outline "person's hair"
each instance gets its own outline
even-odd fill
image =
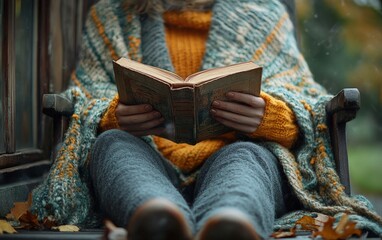
[[[127,9],[134,9],[137,13],[153,15],[154,14],[161,13],[165,10],[165,6],[167,6],[167,9],[186,10],[199,10],[207,8],[211,6],[214,0],[124,0],[124,7]]]

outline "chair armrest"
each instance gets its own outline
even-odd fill
[[[43,108],[43,113],[53,118],[57,116],[64,116],[68,117],[72,115],[74,111],[73,103],[70,100],[63,96],[59,94],[44,94],[43,97],[43,104],[42,102]]]
[[[73,114],[74,110],[74,104],[70,100],[63,96],[59,94],[44,94],[42,103],[43,109],[42,108],[43,113],[53,118],[53,136],[52,143],[53,145],[52,158],[55,159],[60,143],[62,143],[64,136],[69,124],[69,117]]]
[[[332,100],[327,103],[326,108],[327,116],[327,120],[330,132],[331,142],[335,160],[336,170],[339,175],[341,183],[345,186],[345,192],[350,195],[351,193],[349,173],[348,160],[347,150],[346,135],[346,123],[356,117],[357,112],[360,108],[360,94],[357,88],[345,88],[336,95]]]

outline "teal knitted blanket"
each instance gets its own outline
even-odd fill
[[[276,98],[284,101],[295,113],[301,134],[301,142],[291,151],[274,142],[264,143],[278,158],[295,194],[303,206],[303,210],[290,213],[276,221],[275,229],[291,227],[300,216],[318,212],[338,217],[346,212],[356,222],[358,227],[382,234],[382,219],[373,210],[369,202],[364,197],[347,195],[334,168],[333,157],[330,146],[328,129],[325,123],[325,104],[331,97],[319,84],[315,83],[306,62],[299,52],[293,33],[293,26],[283,5],[278,0],[217,0],[212,8],[213,16],[202,65],[202,70],[251,60],[263,67],[263,77],[262,90]],[[173,67],[166,47],[163,22],[161,17],[139,16],[123,8],[119,0],[102,0],[90,9],[83,33],[82,50],[79,63],[71,79],[70,87],[64,94],[75,102],[75,112],[71,118],[70,125],[59,153],[53,163],[49,174],[42,184],[33,191],[33,201],[32,210],[41,219],[49,216],[61,224],[72,224],[88,227],[97,226],[101,219],[97,213],[89,182],[87,163],[91,146],[97,136],[97,125],[116,92],[113,73],[112,62],[122,56],[172,71]]]

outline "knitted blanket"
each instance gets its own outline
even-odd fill
[[[358,196],[347,196],[334,168],[333,157],[330,146],[328,128],[325,124],[325,104],[331,97],[319,84],[315,83],[306,62],[299,52],[293,33],[293,26],[283,5],[278,0],[217,0],[213,7],[213,15],[202,66],[202,70],[251,60],[263,67],[263,77],[262,90],[287,103],[296,115],[301,134],[299,144],[291,151],[274,142],[267,142],[263,144],[278,157],[292,189],[305,210],[293,212],[277,220],[274,229],[289,228],[300,216],[318,212],[338,217],[344,213],[348,213],[351,219],[357,221],[357,226],[382,234],[382,218],[375,213],[367,200]],[[97,226],[100,222],[100,217],[97,213],[89,182],[87,163],[91,146],[97,136],[97,126],[110,101],[116,94],[112,62],[122,56],[172,71],[174,70],[166,47],[163,22],[160,17],[139,16],[123,8],[119,0],[102,0],[91,8],[83,33],[82,50],[78,66],[71,79],[71,87],[64,93],[75,102],[75,112],[72,116],[65,140],[45,181],[33,191],[33,201],[32,210],[40,219],[49,216],[61,224],[74,224],[88,227]]]

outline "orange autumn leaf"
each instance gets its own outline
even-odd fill
[[[19,218],[27,212],[29,208],[28,203],[29,202],[16,202],[15,201],[14,206],[10,211],[12,211],[7,216],[8,219],[19,220]]]
[[[38,230],[43,228],[43,227],[39,222],[37,216],[38,215],[33,214],[29,211],[28,211],[20,217],[19,220],[21,224],[21,228],[26,229],[38,229]]]
[[[349,219],[348,215],[344,214],[341,218],[338,224],[335,229],[336,233],[340,234],[341,233],[343,232],[349,220]]]
[[[24,202],[16,202],[15,201],[14,206],[10,211],[10,213],[6,215],[6,218],[9,220],[17,220],[28,211],[30,207],[32,202],[32,197],[30,193],[28,196],[28,200]]]
[[[275,232],[270,236],[273,238],[283,238],[296,237],[296,228],[294,227],[292,228],[288,231],[284,231],[280,230],[276,232]]]
[[[355,235],[359,237],[361,236],[362,232],[361,230],[356,228],[356,223],[349,220],[348,214],[343,214],[338,224],[334,228],[335,218],[327,215],[321,214],[317,214],[314,218],[306,215],[297,220],[294,227],[288,231],[282,231],[274,232],[270,237],[277,238],[281,238],[294,237],[298,235],[298,231],[303,230],[307,230],[311,232],[311,237],[315,238],[315,237],[319,236],[324,239],[346,239],[350,237]]]
[[[296,225],[300,225],[301,227],[301,229],[311,231],[318,231],[321,226],[322,226],[322,222],[320,221],[318,221],[314,218],[310,216],[304,216],[297,221],[296,220]]]
[[[329,218],[327,222],[324,223],[323,228],[316,232],[313,232],[312,236],[315,237],[320,236],[324,239],[346,239],[354,235],[361,236],[361,230],[356,228],[356,223],[348,220],[348,215],[344,214],[338,224],[336,228],[334,228],[334,218]]]
[[[318,229],[317,231],[313,231],[312,237],[320,236],[325,239],[339,239],[338,236],[338,235],[333,227],[333,226],[335,219],[333,218],[329,218],[328,221],[323,224],[322,228]]]
[[[340,234],[340,238],[343,239],[347,238],[351,236],[355,235],[359,237],[362,235],[362,231],[361,230],[356,228],[356,223],[354,222],[348,222],[345,227],[343,233]]]

